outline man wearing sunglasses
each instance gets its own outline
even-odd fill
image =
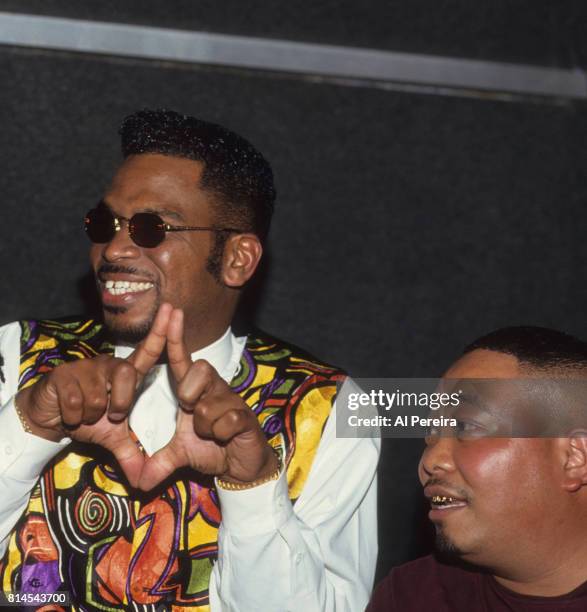
[[[0,539],[4,551],[0,572],[4,593],[25,597],[64,593],[87,610],[165,609],[258,610],[360,610],[366,605],[373,577],[376,553],[375,480],[378,446],[373,439],[336,439],[333,405],[337,384],[346,379],[342,372],[263,334],[235,337],[230,327],[241,292],[259,264],[275,198],[271,168],[248,142],[224,128],[169,111],[144,111],[128,116],[121,129],[124,160],[102,200],[85,215],[85,231],[92,244],[90,255],[102,304],[103,324],[92,320],[24,321],[0,329],[0,351],[3,356],[0,421],[0,483],[5,497],[0,506]]]

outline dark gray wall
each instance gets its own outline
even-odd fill
[[[249,0],[245,3],[240,0],[166,0],[87,0],[79,2],[68,0],[0,0],[0,10],[84,19],[131,23],[164,27],[352,46],[556,66],[571,66],[580,59],[587,66],[587,41],[584,33],[587,23],[587,7],[584,0],[365,0],[320,0],[314,3],[303,0]]]
[[[355,376],[438,376],[466,342],[497,326],[522,323],[548,325],[587,337],[585,289],[587,168],[587,116],[585,104],[510,103],[328,85],[297,78],[129,60],[2,48],[0,52],[0,97],[2,220],[0,231],[3,295],[0,305],[0,323],[22,316],[60,316],[87,309],[92,300],[81,217],[95,203],[118,160],[117,125],[125,114],[144,106],[166,106],[222,123],[251,139],[273,161],[279,194],[263,288],[256,297],[256,321],[262,327],[348,369]],[[415,472],[420,442],[405,440],[386,443],[381,472],[381,571],[426,550],[428,533]],[[339,41],[381,47],[377,26],[371,39],[352,38]],[[292,31],[273,29],[267,34],[287,36]],[[0,10],[10,8],[11,2],[1,1]],[[543,3],[543,10],[553,10],[554,3]],[[339,42],[323,33],[323,42]],[[95,18],[107,18],[96,9]]]

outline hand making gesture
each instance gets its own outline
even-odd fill
[[[131,484],[137,486],[146,458],[130,435],[128,417],[135,400],[136,390],[144,377],[157,362],[165,346],[167,330],[172,310],[171,304],[163,304],[160,308],[148,335],[126,360],[104,355],[63,364],[55,368],[34,385],[19,392],[16,397],[16,406],[32,433],[49,440],[57,441],[65,437],[82,442],[95,443],[111,451]]]
[[[179,405],[176,432],[170,442],[146,461],[139,482],[140,489],[149,490],[179,468],[188,466],[202,473],[214,475],[234,484],[251,483],[266,478],[278,469],[278,460],[268,443],[255,415],[240,396],[232,391],[228,385],[208,362],[201,360],[192,363],[183,339],[184,324],[183,311],[176,309],[171,313],[167,329],[167,352],[171,371],[176,384],[176,393]]]

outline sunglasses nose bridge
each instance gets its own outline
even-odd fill
[[[132,239],[130,229],[130,224],[129,220],[124,217],[120,216],[112,215],[111,236],[110,240],[107,242],[111,243],[118,240],[120,236],[123,240],[125,238],[132,243]],[[123,230],[123,225],[127,224],[125,230]]]
[[[140,247],[135,243],[130,234],[129,229],[129,220],[124,217],[113,216],[112,217],[112,229],[114,230],[109,241],[103,245],[103,258],[107,261],[113,262],[119,260],[139,257]],[[122,227],[126,223],[126,228]]]
[[[121,224],[121,220],[123,220],[121,217],[113,216],[113,227],[115,232],[118,233],[121,229],[122,225]]]

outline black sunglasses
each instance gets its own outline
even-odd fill
[[[85,216],[84,223],[86,234],[93,243],[109,243],[121,228],[121,221],[127,221],[129,236],[136,245],[148,248],[156,247],[165,240],[166,232],[185,231],[205,231],[239,233],[245,233],[244,230],[225,227],[173,226],[164,222],[158,214],[148,212],[136,213],[130,219],[115,215],[105,204],[101,203],[96,207],[90,210]]]

